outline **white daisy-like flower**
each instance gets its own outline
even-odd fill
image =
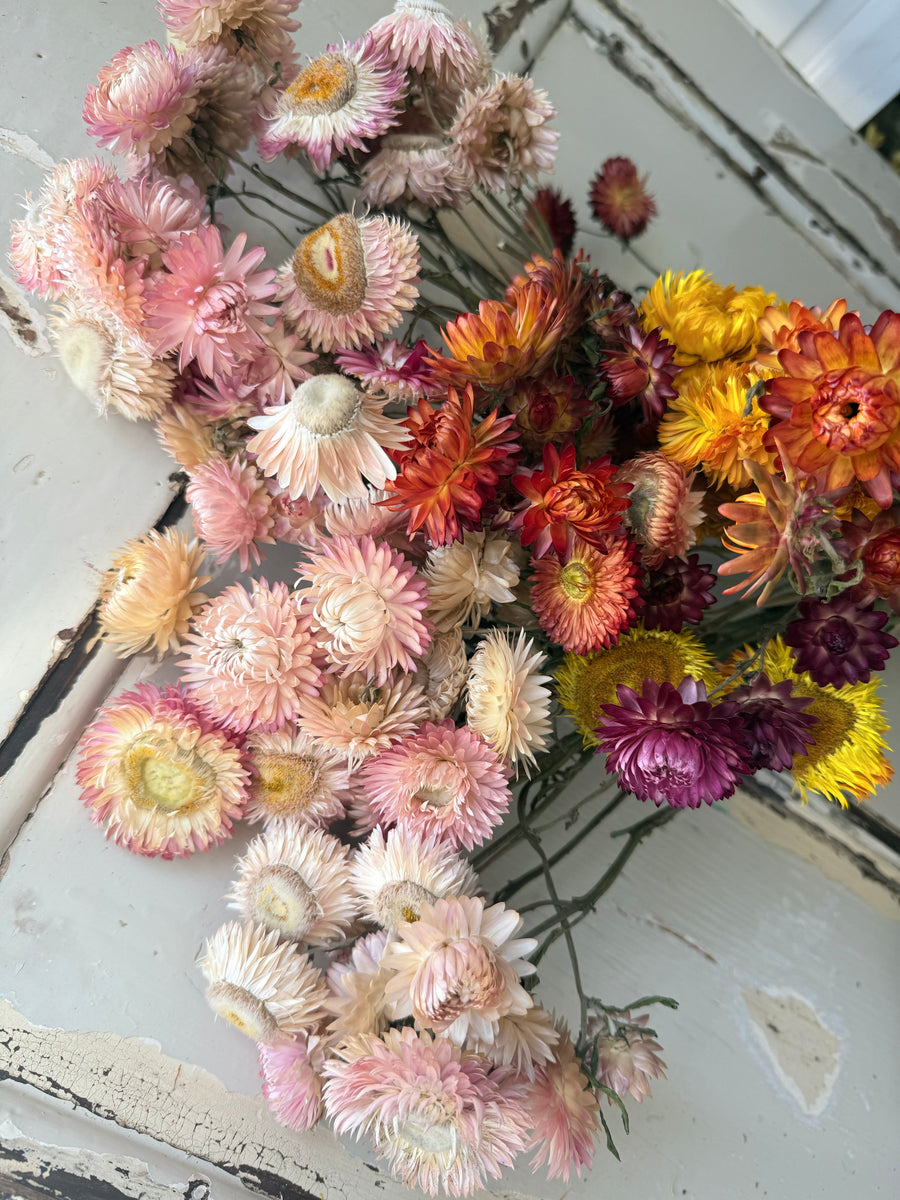
[[[256,922],[288,939],[315,945],[325,945],[345,935],[358,914],[359,902],[351,883],[349,849],[336,838],[318,829],[281,822],[253,841],[238,862],[238,878],[227,898],[243,920]]]
[[[535,1004],[524,1013],[512,1013],[500,1018],[493,1041],[483,1041],[477,1038],[470,1038],[468,1045],[470,1049],[483,1055],[496,1065],[512,1067],[516,1073],[534,1079],[535,1067],[551,1061],[560,1036],[551,1016],[542,1006]]]
[[[478,880],[471,868],[447,843],[400,824],[386,835],[379,826],[374,829],[369,839],[355,854],[351,867],[353,881],[364,903],[363,914],[383,927],[393,930],[403,921],[417,921],[422,907],[448,895],[472,895],[478,887]]]
[[[388,1019],[385,1010],[385,987],[393,972],[380,965],[389,936],[387,931],[383,929],[357,940],[347,961],[334,961],[327,971],[328,992],[324,1004],[333,1018],[329,1024],[329,1032],[343,1038],[350,1038],[371,1033],[379,1034],[387,1027]]]
[[[208,982],[206,998],[213,1010],[255,1041],[271,1044],[281,1036],[289,1037],[309,1029],[324,1015],[323,1005],[327,992],[322,974],[292,944],[280,942],[277,932],[258,925],[229,922],[219,928],[207,942],[200,966]]]
[[[344,375],[315,375],[298,386],[287,405],[266,408],[265,415],[250,418],[248,423],[259,432],[246,444],[249,452],[255,455],[259,468],[267,475],[274,476],[293,501],[302,495],[312,499],[320,486],[332,501],[339,502],[352,498],[367,499],[366,478],[377,488],[396,477],[396,468],[385,450],[402,448],[410,437],[400,422],[383,415],[384,403],[361,391]]]
[[[255,733],[247,739],[245,746],[255,773],[250,783],[250,799],[245,816],[251,821],[275,822],[286,821],[317,827],[324,826],[341,817],[350,793],[346,760],[325,750],[317,740],[289,727],[273,733]]]
[[[508,538],[500,532],[467,530],[462,541],[436,547],[429,552],[424,572],[428,583],[429,604],[427,615],[439,632],[446,632],[467,622],[476,627],[494,604],[510,603],[515,599],[514,591],[519,581],[519,566]]]
[[[456,627],[449,632],[436,634],[426,655],[420,662],[417,674],[417,681],[423,689],[429,708],[429,720],[436,723],[443,721],[456,705],[467,679],[469,668],[463,636],[460,628]]]
[[[491,630],[483,639],[471,661],[466,706],[468,724],[512,764],[524,763],[526,768],[535,761],[535,755],[546,747],[551,730],[549,716],[551,693],[546,685],[552,681],[550,676],[538,673],[547,656],[534,649],[534,642],[521,631],[515,642],[496,630]]]
[[[279,270],[277,298],[283,302],[284,315],[295,324],[298,333],[316,350],[352,349],[371,342],[397,327],[418,298],[419,249],[417,239],[406,222],[380,215],[361,219],[345,212],[308,234],[296,249],[293,259]]]

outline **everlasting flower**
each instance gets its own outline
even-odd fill
[[[376,826],[365,844],[357,851],[352,864],[353,883],[363,902],[363,916],[394,932],[401,921],[418,921],[423,907],[449,895],[471,895],[478,887],[477,877],[465,861],[453,852],[452,844],[439,840],[438,836],[415,828],[412,823],[405,823],[385,834]]]
[[[326,945],[346,935],[358,912],[358,900],[351,885],[349,851],[338,839],[318,829],[293,823],[280,823],[277,827],[254,839],[238,863],[238,878],[227,898],[244,921],[252,921],[277,932],[283,938],[315,945]]]
[[[799,336],[803,331],[838,333],[840,322],[847,311],[847,302],[843,299],[837,299],[831,303],[824,312],[817,307],[808,308],[795,299],[791,301],[786,312],[777,305],[767,307],[759,319],[760,346],[757,361],[762,366],[779,370],[778,352],[783,349],[799,350]]]
[[[223,42],[231,54],[254,52],[270,63],[280,63],[283,71],[290,67],[293,59],[291,34],[301,27],[298,22],[290,18],[290,13],[297,8],[297,0],[159,0],[158,11],[169,33],[181,43],[190,46],[211,42]]]
[[[465,531],[462,541],[432,549],[429,553],[424,572],[428,587],[428,616],[438,631],[447,632],[462,624],[478,625],[494,604],[508,603],[515,599],[514,590],[519,581],[519,565],[513,552],[513,545],[502,533],[483,531]]]
[[[276,932],[257,925],[229,922],[222,926],[208,939],[199,965],[208,982],[206,999],[215,1012],[258,1043],[273,1044],[285,1038],[308,1032],[324,1014],[322,1008],[326,993],[324,980],[305,955],[300,954],[291,943],[280,943]]]
[[[425,722],[418,731],[366,762],[362,769],[363,785],[378,822],[388,826],[402,822],[426,836],[433,836],[455,848],[470,849],[486,840],[507,811],[511,797],[508,785],[509,771],[483,739],[466,726],[457,728],[449,718],[440,725]]]
[[[265,415],[250,418],[248,423],[259,432],[246,444],[265,473],[275,476],[292,500],[304,495],[312,500],[320,486],[332,502],[368,497],[364,478],[380,488],[397,473],[385,450],[402,448],[409,438],[399,423],[383,414],[384,403],[357,389],[350,380],[336,374],[315,375],[299,385],[288,404],[267,409]]]
[[[217,455],[194,469],[187,490],[187,499],[192,508],[194,530],[214,556],[217,563],[223,563],[233,554],[237,554],[240,568],[243,572],[263,559],[257,543],[274,544],[276,539],[272,534],[274,523],[272,499],[255,466],[236,456],[229,460]]]
[[[388,498],[388,493],[382,489],[369,488],[364,498],[351,499],[337,503],[327,503],[323,512],[325,527],[330,537],[358,538],[368,536],[378,542],[382,541],[409,557],[420,555],[423,547],[415,545],[405,534],[406,521],[402,513],[394,513],[380,503]]]
[[[412,675],[393,676],[381,687],[374,686],[363,672],[357,675],[338,679],[333,676],[326,677],[318,696],[301,700],[297,725],[306,735],[319,741],[324,749],[345,757],[352,767],[413,731],[427,716],[428,708],[421,689]]]
[[[450,12],[436,0],[396,0],[393,12],[380,18],[370,31],[377,48],[390,59],[401,72],[411,71],[418,76],[425,76],[429,83],[443,91],[456,91],[483,83],[484,66],[481,51],[468,22],[454,20]]]
[[[655,199],[646,189],[647,176],[641,178],[634,163],[625,156],[608,158],[591,181],[589,199],[594,217],[610,232],[624,241],[628,241],[644,232],[651,219],[657,215]]]
[[[526,233],[540,244],[548,240],[552,248],[558,249],[564,258],[568,257],[573,247],[576,233],[576,220],[573,206],[570,200],[562,196],[556,189],[542,188],[535,192],[526,209],[523,224]]]
[[[299,1132],[313,1128],[322,1116],[324,1109],[322,1094],[324,1080],[322,1074],[329,1040],[317,1034],[303,1032],[288,1040],[280,1041],[272,1045],[260,1043],[258,1047],[259,1065],[262,1078],[262,1091],[270,1110],[280,1124]]]
[[[299,611],[310,616],[312,636],[333,665],[345,676],[355,672],[366,672],[375,686],[384,686],[395,666],[407,672],[414,668],[414,659],[424,653],[430,641],[430,629],[421,616],[427,604],[425,583],[402,555],[366,536],[357,541],[341,537],[326,542],[298,568],[299,579],[306,585],[299,594]]]
[[[229,728],[239,731],[254,729],[277,729],[298,714],[302,698],[316,695],[321,673],[313,662],[313,649],[308,620],[299,616],[286,585],[278,581],[270,588],[264,579],[253,581],[250,593],[240,584],[231,585],[205,607],[195,621],[195,630],[188,638],[188,656],[184,663],[184,679],[195,699]]]
[[[750,684],[741,686],[728,693],[728,700],[737,705],[735,716],[742,726],[741,739],[749,751],[748,774],[764,769],[779,771],[790,769],[795,757],[804,755],[814,738],[810,732],[817,719],[806,711],[812,702],[811,697],[792,694],[793,684],[789,679],[773,684],[764,672],[760,672]]]
[[[212,577],[200,574],[204,558],[203,547],[175,530],[167,529],[161,532],[154,530],[123,545],[101,583],[98,619],[103,639],[113,644],[121,657],[152,650],[160,657],[169,649],[176,649],[187,636],[191,618],[208,599],[199,589]]]
[[[436,633],[426,655],[418,664],[417,681],[423,689],[429,707],[428,720],[439,723],[444,720],[456,705],[466,681],[469,667],[462,633],[458,627],[447,633]]]
[[[524,1014],[512,1013],[500,1018],[492,1040],[484,1040],[470,1036],[467,1042],[469,1048],[483,1055],[493,1064],[510,1067],[520,1076],[524,1076],[533,1081],[535,1077],[535,1068],[552,1060],[561,1037],[548,1012],[537,1004],[533,1004]]]
[[[471,661],[466,703],[468,725],[511,763],[534,763],[536,754],[545,748],[551,731],[549,718],[550,694],[546,687],[549,677],[539,673],[546,656],[534,650],[534,642],[521,631],[515,643],[493,629],[481,641]]]
[[[396,970],[386,987],[387,1010],[397,1019],[412,1015],[420,1027],[442,1033],[461,1046],[469,1032],[485,1040],[492,1040],[498,1019],[509,1013],[524,1013],[533,1004],[530,996],[521,985],[518,978],[535,970],[524,957],[537,947],[536,939],[514,937],[521,928],[524,919],[501,903],[486,907],[483,899],[472,897],[450,897],[422,907],[418,921],[400,923],[396,940],[388,945],[381,963]]]
[[[546,1165],[549,1178],[561,1178],[568,1181],[573,1166],[579,1175],[583,1166],[591,1169],[595,1150],[595,1140],[600,1130],[597,1100],[581,1067],[567,1032],[563,1031],[549,1061],[537,1069],[526,1093],[526,1102],[533,1129],[531,1141],[528,1148],[537,1150],[531,1161],[532,1170]]]
[[[268,161],[290,148],[299,147],[306,152],[317,171],[321,173],[337,158],[352,151],[365,149],[366,141],[377,138],[397,123],[405,96],[406,82],[402,73],[394,69],[368,33],[357,42],[330,48],[309,63],[276,98],[259,143],[261,157]]]
[[[193,181],[187,175],[176,181],[152,171],[126,180],[112,179],[104,193],[118,237],[132,256],[147,255],[149,267],[157,271],[162,266],[161,251],[177,238],[198,228],[206,217],[205,199]]]
[[[638,594],[643,603],[641,614],[645,627],[680,632],[684,624],[699,624],[706,608],[716,601],[711,589],[715,585],[716,577],[705,564],[700,564],[698,556],[694,554],[685,559],[675,557],[666,559],[658,566],[647,571],[638,586]]]
[[[867,519],[859,513],[854,514],[852,522],[842,523],[842,532],[851,548],[853,562],[859,564],[861,577],[852,594],[859,604],[867,604],[880,597],[895,613],[900,613],[900,504],[891,509],[878,512],[872,519]]]
[[[534,561],[531,588],[532,604],[541,626],[554,642],[567,651],[586,653],[608,645],[636,616],[632,602],[638,596],[634,545],[627,538],[608,535],[602,549],[576,538],[565,565],[553,554]]]
[[[356,348],[390,332],[402,322],[404,313],[413,308],[418,295],[419,250],[417,240],[407,223],[381,215],[359,219],[344,212],[306,236],[298,246],[291,262],[282,267],[278,279],[284,314],[316,350],[331,351],[337,348]]]
[[[224,431],[220,425],[207,423],[196,417],[190,409],[183,405],[174,404],[169,406],[159,419],[156,426],[157,437],[163,447],[175,460],[184,471],[189,472],[211,459],[220,455],[225,437]]]
[[[386,134],[381,141],[377,153],[367,159],[361,170],[360,199],[376,207],[405,207],[418,203],[428,209],[457,208],[470,197],[473,184],[473,177],[466,161],[460,157],[455,146],[436,133],[398,131]]]
[[[349,795],[346,763],[334,754],[324,750],[318,741],[287,727],[275,733],[256,733],[247,738],[245,745],[254,772],[250,782],[250,799],[246,814],[248,821],[284,822],[323,827],[343,815],[345,801]]]
[[[520,1090],[509,1084],[509,1074],[491,1070],[483,1058],[463,1052],[448,1040],[406,1028],[387,1031],[382,1039],[369,1035],[347,1044],[326,1065],[325,1104],[337,1133],[365,1133],[372,1137],[380,1157],[388,1162],[392,1175],[410,1187],[419,1187],[432,1196],[441,1188],[452,1196],[466,1196],[485,1184],[487,1177],[496,1178],[525,1145],[527,1121]]]
[[[639,693],[623,684],[617,688],[618,703],[602,705],[604,714],[598,726],[599,750],[607,755],[607,772],[617,772],[621,788],[633,792],[639,799],[668,804],[674,808],[698,808],[702,802],[710,804],[732,794],[747,768],[746,752],[735,736],[733,714],[726,705],[716,706],[707,701],[704,683],[688,676],[678,686],[647,680]]]
[[[629,1094],[638,1104],[651,1097],[650,1080],[665,1078],[665,1064],[659,1055],[662,1048],[655,1039],[631,1029],[626,1032],[610,1037],[596,1039],[598,1081],[623,1098]],[[649,1018],[646,1014],[641,1017],[633,1017],[627,1011],[616,1016],[623,1024],[643,1026],[647,1025]],[[613,1103],[612,1098],[608,1098],[609,1104]]]
[[[571,375],[559,376],[550,370],[537,377],[521,381],[514,392],[506,398],[506,404],[516,415],[516,426],[523,445],[528,450],[540,452],[548,442],[559,444],[571,441],[594,413],[580,383]],[[595,419],[593,433],[597,426]]]
[[[98,713],[79,743],[79,761],[76,777],[93,822],[105,827],[106,837],[134,853],[171,859],[207,849],[231,835],[233,821],[241,817],[246,800],[248,776],[244,756],[231,735],[215,727],[191,705],[181,689],[171,687],[163,691],[152,685],[139,683],[133,691],[124,692]]]
[[[429,346],[421,339],[412,347],[405,346],[393,338],[355,350],[339,350],[335,355],[335,361],[340,370],[357,378],[373,395],[384,396],[390,400],[414,403],[419,396],[428,395],[431,389],[430,379],[424,367],[424,358]]]
[[[814,597],[803,597],[799,605],[800,617],[789,624],[784,634],[784,642],[794,650],[795,671],[808,673],[816,684],[840,687],[845,684],[865,683],[870,680],[872,671],[883,671],[891,649],[898,645],[898,640],[884,630],[889,614],[875,609],[861,609],[842,593],[827,602]]]
[[[547,128],[547,123],[555,117],[557,111],[549,102],[546,92],[536,88],[532,79],[512,74],[498,75],[491,83],[462,95],[450,135],[474,173],[477,183],[490,191],[520,188],[527,181],[553,169],[560,134]]]
[[[663,416],[668,403],[678,395],[671,382],[679,371],[673,360],[674,347],[660,336],[658,329],[645,336],[637,325],[630,325],[619,349],[608,350],[600,368],[607,385],[605,394],[616,406],[636,399],[640,404],[646,421],[653,421]]]
[[[392,972],[380,965],[389,935],[384,929],[355,940],[349,960],[333,959],[327,973],[328,993],[325,1003],[330,1015],[329,1030],[343,1042],[361,1035],[380,1035],[387,1026],[388,1021],[384,1008],[384,988]]]

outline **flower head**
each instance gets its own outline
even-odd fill
[[[362,169],[361,199],[377,207],[405,207],[415,203],[430,209],[459,207],[471,194],[473,179],[467,163],[458,153],[456,147],[438,133],[405,131],[401,130],[384,135],[376,153],[367,159]]]
[[[216,728],[192,705],[180,689],[171,687],[163,691],[153,685],[140,684],[132,691],[124,692],[100,712],[80,740],[77,779],[94,822],[105,827],[107,837],[135,853],[169,859],[204,850],[231,835],[232,821],[242,816],[247,796],[248,775],[243,754],[231,734]]]
[[[883,670],[891,649],[898,645],[898,640],[884,630],[889,613],[871,608],[861,609],[843,593],[828,601],[806,596],[800,602],[800,617],[789,624],[784,634],[784,642],[794,650],[795,671],[808,673],[816,684],[840,687],[847,683],[869,682],[872,671]]]
[[[741,739],[749,750],[748,773],[754,773],[762,769],[781,771],[791,768],[795,756],[803,756],[814,739],[810,731],[817,719],[806,711],[812,702],[811,697],[793,694],[793,682],[786,679],[773,684],[764,672],[760,672],[749,684],[738,687],[728,693],[728,700],[737,706],[735,716],[742,728]]]
[[[533,1128],[529,1149],[537,1150],[531,1161],[532,1169],[546,1165],[549,1178],[569,1179],[572,1167],[579,1175],[582,1167],[591,1168],[595,1151],[595,1139],[600,1130],[597,1100],[582,1069],[569,1036],[564,1029],[548,1061],[537,1068],[526,1093],[526,1101]]]
[[[498,75],[491,83],[467,92],[462,96],[450,134],[460,153],[469,164],[479,185],[490,191],[521,187],[523,183],[553,169],[559,134],[546,126],[557,115],[545,92],[536,88],[532,79],[512,74]]]
[[[638,595],[643,602],[641,617],[645,627],[680,632],[684,624],[699,624],[706,608],[716,601],[711,589],[715,586],[716,577],[706,565],[699,563],[698,555],[694,554],[685,559],[674,557],[665,559],[656,567],[647,570],[639,584]]]
[[[492,1064],[511,1067],[518,1075],[534,1080],[536,1067],[552,1061],[560,1035],[549,1013],[536,1003],[524,1013],[510,1013],[500,1018],[492,1040],[485,1040],[472,1036],[466,1040],[469,1048],[485,1056]]]
[[[339,678],[327,676],[317,696],[300,700],[298,726],[306,735],[319,741],[324,749],[344,757],[351,766],[356,766],[371,755],[377,753],[414,730],[428,715],[428,707],[421,688],[412,674],[393,675],[383,686],[375,686],[365,673]]]
[[[357,350],[338,350],[335,355],[335,363],[343,372],[356,377],[372,395],[384,396],[390,400],[412,403],[420,396],[430,394],[431,381],[424,367],[424,359],[428,346],[422,339],[410,348],[392,338]]]
[[[625,156],[608,158],[591,181],[589,199],[593,215],[609,232],[626,241],[643,234],[651,219],[658,214],[654,197],[646,190],[646,176],[641,178],[634,163]]]
[[[253,773],[250,783],[250,799],[246,814],[247,820],[323,826],[343,815],[345,801],[349,795],[346,763],[338,756],[325,750],[316,739],[286,727],[274,733],[253,733],[245,743]]]
[[[847,302],[843,299],[837,299],[831,303],[824,312],[817,307],[808,308],[797,300],[792,300],[785,311],[783,306],[773,305],[766,308],[758,321],[760,342],[757,360],[760,365],[778,370],[779,366],[778,353],[783,349],[799,350],[799,337],[804,331],[838,333],[840,322],[847,311]]]
[[[191,506],[195,531],[215,557],[216,563],[222,563],[237,552],[240,569],[245,571],[263,559],[257,543],[275,544],[273,533],[274,521],[272,499],[255,466],[235,456],[230,460],[217,455],[194,469],[187,490],[187,499]]]
[[[206,43],[224,43],[229,52],[246,55],[253,52],[272,63],[280,63],[284,73],[293,64],[293,44],[291,36],[301,25],[289,15],[297,8],[297,0],[159,0],[158,11],[169,33],[180,42],[189,46]]]
[[[429,706],[428,719],[434,722],[442,722],[455,707],[467,679],[469,667],[462,633],[458,627],[446,633],[436,633],[426,655],[418,665],[416,680],[423,689],[426,701]]]
[[[601,367],[602,375],[606,382],[606,396],[617,406],[633,400],[639,401],[646,421],[653,421],[663,416],[667,403],[679,394],[671,384],[679,369],[673,361],[674,347],[660,336],[660,330],[655,330],[645,335],[637,325],[630,325],[619,347],[607,350]]]
[[[431,85],[442,91],[457,91],[483,82],[484,68],[481,51],[468,22],[455,20],[450,12],[436,0],[396,0],[393,12],[380,18],[370,30],[376,46],[401,72],[411,71],[415,76],[424,76]]]
[[[521,631],[515,643],[498,631],[492,630],[481,641],[471,661],[466,703],[468,725],[510,763],[534,763],[536,754],[545,748],[550,733],[548,676],[539,673],[546,656],[534,650],[534,642]]]
[[[433,548],[429,553],[424,572],[428,588],[428,615],[437,630],[445,632],[467,623],[477,626],[493,604],[509,603],[515,599],[514,590],[519,581],[520,568],[511,541],[501,533],[474,530],[464,532],[462,541]]]
[[[859,512],[854,513],[852,520],[842,523],[842,532],[851,548],[853,562],[858,564],[862,576],[852,592],[858,603],[867,604],[879,597],[895,612],[900,613],[900,505],[895,505],[890,509],[879,512],[869,520]]]
[[[554,642],[567,651],[586,653],[608,645],[636,616],[632,602],[638,596],[634,545],[627,538],[608,535],[602,549],[576,538],[566,563],[551,554],[534,561],[531,588],[532,603],[541,626]]]
[[[551,371],[546,371],[536,378],[529,378],[520,382],[513,393],[506,398],[507,407],[516,414],[516,426],[523,445],[528,450],[540,452],[548,442],[559,444],[571,441],[590,418],[595,414],[580,382],[572,375],[558,375]]]
[[[650,1080],[665,1077],[665,1064],[659,1054],[662,1048],[654,1038],[629,1028],[628,1032],[596,1040],[597,1058],[597,1077],[599,1082],[623,1098],[629,1094],[639,1103],[651,1097]],[[619,1021],[630,1026],[646,1026],[649,1020],[649,1016],[633,1017],[628,1011],[617,1015]]]
[[[320,1034],[302,1032],[287,1040],[279,1041],[272,1045],[259,1044],[258,1051],[263,1096],[278,1123],[297,1131],[304,1131],[313,1127],[320,1119],[324,1110],[322,1095],[324,1081],[322,1075],[328,1043]]]
[[[558,249],[564,258],[568,257],[573,247],[577,227],[573,205],[569,199],[562,196],[560,192],[552,188],[541,188],[535,192],[527,207],[523,223],[526,233],[540,244],[549,240],[553,249]]]
[[[470,895],[477,889],[477,878],[464,859],[455,853],[451,844],[409,822],[405,822],[385,835],[380,827],[375,828],[366,842],[356,853],[352,864],[353,884],[364,902],[363,915],[393,932],[401,922],[419,920],[423,906],[449,895]]]

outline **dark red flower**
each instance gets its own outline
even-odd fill
[[[506,402],[510,410],[516,413],[516,425],[525,449],[537,451],[549,442],[560,442],[571,439],[591,414],[592,408],[582,389],[573,376],[547,372],[536,379],[523,381]]]
[[[815,717],[802,711],[813,702],[811,697],[792,695],[793,684],[789,679],[773,685],[765,673],[760,673],[750,684],[741,686],[730,693],[722,706],[722,712],[729,711],[724,705],[734,705],[734,716],[743,728],[743,738],[748,754],[748,774],[763,769],[778,771],[791,769],[795,755],[804,754],[814,739],[809,731],[816,722]]]
[[[568,257],[572,249],[576,232],[576,223],[573,204],[556,190],[551,188],[542,188],[536,192],[525,213],[523,223],[526,233],[542,242],[547,234],[553,246],[559,250],[564,257]]]
[[[646,335],[637,325],[630,325],[618,348],[611,349],[599,367],[601,375],[606,381],[606,396],[612,399],[614,407],[632,400],[639,400],[647,422],[661,418],[666,408],[667,401],[676,397],[677,393],[671,382],[681,369],[672,361],[676,347],[661,337],[661,331],[657,329]]]
[[[869,682],[872,672],[884,669],[890,650],[899,644],[897,639],[883,630],[889,614],[881,610],[859,608],[845,595],[839,595],[828,601],[806,596],[799,602],[800,617],[788,625],[784,635],[784,642],[793,649],[797,672],[807,672],[818,685],[840,687],[847,683]]]
[[[634,163],[626,157],[619,156],[607,159],[591,184],[589,198],[594,216],[606,229],[626,241],[640,235],[657,212],[654,198],[646,189],[646,177],[641,178]]]
[[[646,627],[680,632],[685,623],[698,624],[701,620],[705,609],[716,601],[711,589],[716,581],[716,576],[707,566],[699,563],[698,555],[692,554],[686,559],[675,557],[666,559],[657,567],[646,572],[639,586],[638,594],[645,604],[641,616]]]

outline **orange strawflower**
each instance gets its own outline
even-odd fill
[[[634,545],[627,537],[609,535],[602,551],[577,538],[568,560],[564,565],[554,554],[534,561],[531,589],[532,603],[541,627],[553,641],[569,652],[584,654],[603,648],[636,618],[632,602],[638,596]]]
[[[835,299],[823,313],[818,307],[807,308],[799,300],[791,300],[786,313],[782,307],[771,305],[765,309],[757,324],[760,341],[757,362],[760,366],[778,369],[778,352],[784,349],[799,350],[798,337],[804,331],[837,333],[840,322],[847,310],[847,302],[843,299]]]

